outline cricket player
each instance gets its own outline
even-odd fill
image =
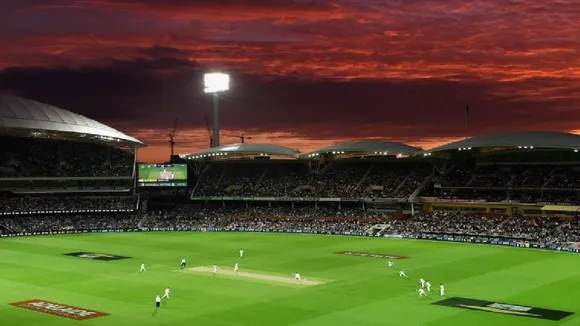
[[[425,282],[425,287],[427,288],[427,292],[431,292],[431,283],[428,281]]]
[[[165,292],[163,296],[162,295],[162,299],[165,298],[169,299],[170,297],[170,290],[168,286],[165,290]]]
[[[302,281],[301,279],[301,275],[297,272],[295,273],[294,274],[294,279],[301,282]]]
[[[146,272],[145,264],[143,263],[142,262],[140,269],[140,273],[145,272]]]
[[[185,268],[186,266],[186,260],[184,257],[181,261],[181,265],[180,263],[181,268]]]
[[[422,278],[420,278],[420,281],[419,281],[421,285],[421,288],[425,288],[425,285],[426,281]]]
[[[158,295],[157,295],[155,300],[156,304],[156,308],[159,308],[160,307],[161,297]]]
[[[235,263],[234,270],[235,273],[238,274],[239,267],[238,263]]]
[[[387,264],[388,266],[388,267],[392,268],[394,265],[394,264],[390,259]]]
[[[409,279],[408,278],[408,277],[403,270],[400,270],[399,272],[399,276],[402,277]]]
[[[242,250],[241,248],[239,251],[240,258],[243,258],[244,252],[243,248]]]
[[[445,291],[444,286],[443,284],[440,284],[440,296],[444,296],[444,289]]]
[[[217,265],[214,264],[213,267],[213,274],[216,275],[217,273]]]
[[[423,288],[419,288],[417,291],[420,297],[421,296],[426,296],[426,293],[424,289]]]

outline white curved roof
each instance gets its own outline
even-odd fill
[[[53,132],[80,136],[86,135],[109,138],[128,142],[140,146],[144,145],[142,142],[117,130],[96,121],[72,112],[39,102],[5,94],[0,94],[0,128],[11,130],[21,130]]]
[[[356,153],[363,152],[369,153],[376,152],[386,152],[391,153],[394,155],[412,155],[420,151],[421,149],[401,143],[396,142],[376,141],[357,141],[353,142],[349,142],[341,143],[330,146],[324,147],[312,152],[303,154],[304,155],[309,155],[319,153],[346,152]]]
[[[297,150],[292,149],[285,147],[271,144],[249,143],[236,143],[207,149],[200,152],[188,154],[180,154],[180,157],[186,159],[192,159],[211,156],[240,155],[238,154],[253,155],[257,155],[264,154],[270,156],[283,156],[295,158],[301,153]]]
[[[520,132],[512,132],[486,135],[474,137],[458,141],[437,147],[430,150],[427,152],[438,152],[452,150],[457,150],[463,148],[507,147],[515,147],[524,146],[536,148],[555,149],[580,149],[580,135],[559,132],[547,131],[522,131]]]

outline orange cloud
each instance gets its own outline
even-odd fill
[[[474,107],[469,127],[474,134],[514,128],[572,130],[580,123],[580,40],[580,8],[576,0],[544,1],[478,1],[408,0],[395,2],[379,0],[354,1],[336,0],[291,1],[279,0],[54,0],[5,0],[0,15],[0,63],[0,75],[11,67],[41,67],[49,72],[38,90],[57,84],[61,87],[44,92],[56,95],[52,98],[41,91],[31,91],[33,82],[19,84],[10,80],[9,86],[65,104],[71,95],[59,72],[64,67],[75,70],[66,75],[72,81],[77,68],[90,67],[83,78],[100,89],[107,86],[87,77],[108,69],[124,69],[124,75],[139,76],[104,93],[83,92],[87,102],[104,101],[117,116],[87,109],[91,103],[73,103],[72,109],[91,114],[136,135],[153,145],[143,151],[152,157],[165,148],[166,140],[157,138],[165,122],[155,114],[156,105],[171,113],[168,122],[186,107],[205,108],[207,103],[200,104],[183,95],[172,100],[166,98],[169,89],[192,89],[192,77],[195,70],[223,69],[245,78],[252,76],[263,80],[250,82],[247,86],[260,101],[229,92],[232,113],[239,105],[250,112],[251,118],[231,113],[229,128],[235,133],[244,130],[256,137],[253,141],[274,142],[306,150],[357,137],[387,137],[429,148],[464,133],[461,109],[467,101]],[[184,128],[183,152],[202,148],[207,142],[196,116]],[[173,48],[176,53],[165,53],[166,61],[177,60],[176,64],[135,71],[140,64],[158,64],[146,50],[155,47]],[[304,85],[283,93],[289,79],[300,80]],[[328,125],[316,126],[306,123],[312,116]],[[136,92],[132,86],[142,80],[155,86],[143,86]],[[357,86],[361,79],[371,81],[364,88]],[[37,70],[27,75],[32,79],[40,78]],[[139,110],[146,119],[132,118]],[[283,136],[276,138],[275,129]],[[406,120],[400,117],[414,115]]]
[[[281,22],[287,22],[296,20],[309,21],[336,19],[343,19],[349,14],[340,6],[327,1],[310,3],[306,2],[256,0],[250,1],[236,0],[216,1],[174,0],[160,1],[152,0],[148,1],[116,0],[77,0],[73,6],[80,7],[92,7],[145,13],[164,16],[173,19],[208,19],[216,21],[221,21],[265,19],[270,19]],[[37,8],[43,8],[42,4]]]

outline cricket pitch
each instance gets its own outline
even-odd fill
[[[225,275],[232,278],[241,278],[261,281],[266,282],[272,284],[288,284],[300,286],[315,286],[323,284],[328,283],[328,281],[319,281],[307,279],[302,279],[302,281],[295,280],[293,277],[286,277],[266,274],[253,272],[246,272],[240,271],[236,273],[232,270],[222,270],[218,269],[216,276]],[[213,274],[213,268],[200,266],[198,267],[194,267],[189,269],[190,272],[208,274]]]

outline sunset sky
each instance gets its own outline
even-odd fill
[[[580,128],[580,0],[485,0],[477,1],[433,0],[46,0],[0,0],[0,90],[67,109],[102,122],[138,138],[150,145],[140,152],[140,161],[165,161],[169,154],[166,134],[178,117],[177,152],[195,152],[209,146],[204,116],[211,120],[211,96],[203,95],[202,73],[218,69],[232,74],[232,89],[221,98],[222,144],[240,141],[235,136],[243,132],[255,142],[273,143],[306,151],[339,142],[371,138],[398,141],[427,148],[465,136],[464,119],[465,104],[470,104],[468,135],[515,130],[552,130],[577,132]]]

